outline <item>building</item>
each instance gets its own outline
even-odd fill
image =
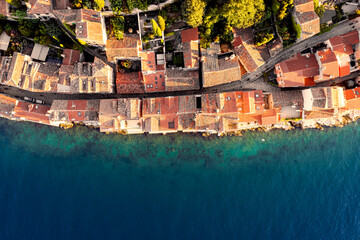
[[[106,45],[106,52],[107,58],[109,62],[115,62],[120,59],[139,59],[139,51],[141,51],[141,43],[140,36],[137,34],[124,34],[123,39],[119,40],[115,40],[111,39],[107,40]]]
[[[5,31],[3,31],[0,36],[0,50],[6,51],[8,48],[10,41],[10,36],[7,35]]]
[[[143,127],[143,131],[147,133],[165,133],[174,132],[178,131],[178,119],[179,101],[179,97],[164,97],[162,98],[152,98],[144,99],[142,107]]]
[[[34,47],[31,54],[31,58],[34,59],[42,61],[45,61],[47,56],[50,49],[49,47],[35,43]]]
[[[103,132],[124,132],[128,134],[142,133],[142,121],[140,117],[141,109],[141,103],[140,99],[135,99],[129,98],[127,99],[105,99],[100,101],[99,119],[100,131]]]
[[[359,87],[352,89],[348,89],[344,91],[344,95],[346,103],[346,104],[345,108],[348,110],[356,110],[360,109],[360,87]]]
[[[64,57],[62,63],[64,65],[73,65],[79,61],[80,57],[80,51],[72,49],[64,49],[63,54]]]
[[[234,39],[233,41],[234,51],[238,58],[242,66],[248,74],[254,71],[259,67],[265,63],[265,61],[262,55],[262,51],[254,45],[253,36],[251,28],[241,29],[233,28]]]
[[[16,99],[0,94],[0,117],[9,118],[13,118],[13,111],[16,105],[17,101]]]
[[[55,10],[53,11],[57,18],[63,22],[70,24],[75,24],[76,28],[75,30],[76,38],[87,43],[88,44],[95,47],[105,47],[107,38],[104,18],[101,13],[94,10],[86,9],[67,9],[65,10]]]
[[[27,13],[31,16],[29,17],[34,17],[39,19],[42,21],[47,21],[51,18],[53,18],[55,17],[52,12],[53,7],[52,5],[52,1],[50,0],[30,0],[25,2],[26,5],[28,9]]]
[[[7,1],[3,0],[1,1],[0,2],[0,15],[6,17],[10,17],[11,15],[9,10],[10,6],[8,5],[10,5]]]
[[[198,28],[192,28],[185,30],[181,31],[181,40],[182,44],[181,45],[183,54],[184,62],[184,67],[187,68],[198,68],[199,66],[199,45]]]
[[[100,100],[54,100],[52,104],[49,112],[49,116],[50,124],[56,126],[60,126],[60,124],[73,122],[76,123],[81,123],[86,125],[95,126],[99,126],[99,116]]]
[[[50,124],[49,117],[48,113],[50,109],[50,107],[48,106],[37,104],[30,103],[21,101],[16,101],[16,103],[15,107],[13,111],[13,117],[20,120],[29,121],[48,125]]]
[[[314,10],[314,4],[313,0],[294,0],[293,5],[294,3],[294,9],[293,16],[297,24],[299,24],[301,28],[301,40],[307,39],[308,38],[320,32],[320,19]]]
[[[242,76],[239,60],[233,53],[220,54],[220,51],[217,51],[210,47],[209,49],[201,49],[202,59],[201,57],[202,63],[203,87],[207,87],[227,83],[235,81],[240,80]]]
[[[277,80],[279,87],[302,87],[311,86],[315,85],[315,80],[314,82],[315,77],[319,76],[319,64],[314,54],[307,53],[305,54],[298,53],[293,57],[291,58],[279,63],[280,64],[275,65],[275,73],[277,76]]]

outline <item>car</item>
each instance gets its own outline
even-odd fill
[[[41,104],[45,104],[45,102],[41,100],[36,99],[36,103]]]
[[[37,101],[35,99],[28,97],[24,97],[25,102],[26,101],[35,103]]]

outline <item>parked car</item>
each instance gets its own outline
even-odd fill
[[[24,100],[30,102],[40,104],[45,104],[45,102],[41,100],[28,97],[24,97]]]

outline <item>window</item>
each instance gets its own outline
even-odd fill
[[[238,95],[238,98],[241,99],[241,95]]]
[[[155,80],[157,80],[157,77],[155,75]]]
[[[259,94],[255,94],[255,97],[258,98],[259,96]]]
[[[260,106],[256,106],[256,109],[259,110],[260,110]]]
[[[154,87],[157,89],[158,89],[158,86]]]
[[[160,75],[160,78],[162,78],[162,75]]]
[[[78,112],[78,116],[81,117],[81,112]]]
[[[155,83],[156,84],[158,84],[156,80]]]
[[[162,82],[162,86],[164,86],[164,82]]]
[[[174,122],[170,122],[168,123],[169,129],[175,129],[175,127]]]

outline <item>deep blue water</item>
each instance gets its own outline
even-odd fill
[[[243,137],[212,138],[208,139],[191,135],[139,136],[105,135],[83,127],[65,130],[29,123],[23,123],[0,120],[0,239],[10,240],[23,239],[115,239],[359,239],[360,230],[360,123],[355,123],[342,128],[333,128],[322,131],[314,130],[262,133],[249,132]]]

